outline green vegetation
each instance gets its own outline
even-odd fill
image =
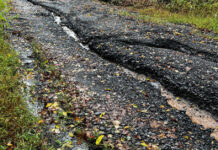
[[[27,109],[23,98],[22,97],[21,92],[22,84],[18,81],[21,79],[21,75],[19,74],[20,62],[19,58],[16,52],[12,49],[8,43],[4,29],[7,25],[7,21],[6,16],[9,10],[8,2],[4,0],[0,0],[0,150],[7,149],[29,150],[32,149],[45,149],[41,140],[40,130],[37,124],[37,118],[33,116]]]
[[[147,22],[150,21],[157,23],[165,23],[170,22],[180,24],[191,24],[200,29],[213,31],[218,34],[218,1],[214,0],[191,0],[193,1],[187,0],[133,0],[132,1],[126,0],[111,0],[112,3],[120,5],[128,6],[128,10],[120,12],[120,13],[124,15],[136,17],[136,18]],[[140,13],[137,15],[131,15],[133,14],[129,12],[132,11]]]

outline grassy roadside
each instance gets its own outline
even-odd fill
[[[43,141],[41,139],[40,130],[37,124],[38,119],[31,114],[27,109],[23,98],[21,94],[21,89],[23,85],[18,81],[22,78],[19,72],[20,65],[20,61],[18,56],[16,52],[12,49],[8,43],[7,39],[4,32],[4,28],[7,24],[6,15],[8,13],[9,9],[8,1],[0,0],[0,150],[7,149],[29,150],[32,149],[45,149],[43,145]]]
[[[205,16],[197,15],[189,13],[186,14],[180,13],[171,12],[162,8],[156,9],[158,8],[153,7],[145,8],[135,8],[131,7],[127,9],[130,11],[135,11],[139,13],[136,17],[141,20],[146,21],[144,22],[149,22],[149,21],[157,23],[165,23],[169,22],[179,24],[189,24],[193,25],[197,28],[201,29],[202,30],[208,30],[213,31],[216,33],[218,33],[218,17],[209,16]],[[126,11],[125,13],[124,11],[120,13],[122,14],[132,16],[131,14]]]
[[[218,14],[217,12],[218,8],[218,4],[215,0],[205,1],[206,0],[199,1],[195,0],[191,1],[185,0],[168,0],[168,3],[166,2],[167,0],[160,0],[146,1],[142,1],[132,0],[131,3],[127,0],[111,0],[112,3],[117,2],[114,4],[119,5],[126,6],[127,8],[126,10],[122,11],[117,11],[122,15],[136,18],[138,19],[146,22],[163,23],[167,23],[169,22],[179,24],[190,24],[201,30],[207,30],[215,32],[213,33],[218,33]],[[218,35],[214,38],[218,39]],[[130,12],[137,12],[137,14],[133,13]]]

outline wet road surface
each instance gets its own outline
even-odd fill
[[[144,149],[149,148],[140,143],[143,141],[153,148],[158,147],[161,149],[196,149],[209,150],[218,148],[216,140],[210,136],[213,131],[213,135],[217,136],[217,132],[218,80],[218,53],[217,42],[193,35],[190,27],[174,25],[164,26],[160,26],[150,23],[142,23],[115,14],[111,14],[108,6],[100,3],[87,0],[69,0],[65,1],[33,0],[13,0],[14,12],[20,16],[11,23],[14,36],[18,38],[17,43],[22,39],[29,44],[33,38],[36,42],[41,44],[48,59],[58,66],[64,76],[67,85],[75,85],[79,91],[81,99],[79,103],[73,104],[78,106],[75,110],[77,116],[81,118],[86,118],[84,123],[86,132],[91,132],[95,129],[105,135],[104,141],[113,144],[116,148],[123,149]],[[203,116],[198,116],[197,120],[189,118],[190,114],[190,107],[198,108],[208,111],[214,116],[210,117],[212,124],[205,129],[203,126],[196,124]],[[180,109],[171,101],[183,101],[183,98],[188,101],[189,108]],[[55,92],[51,94],[50,99],[55,96]],[[47,86],[45,83],[39,86]],[[104,117],[98,117],[103,113]]]

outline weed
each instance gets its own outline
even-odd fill
[[[44,141],[41,140],[40,129],[37,124],[38,118],[34,117],[29,111],[26,106],[26,104],[21,94],[21,89],[23,86],[21,82],[20,83],[21,76],[19,72],[21,66],[19,58],[17,54],[10,46],[6,38],[6,34],[4,32],[5,27],[8,25],[6,17],[7,13],[10,9],[8,3],[4,0],[0,0],[0,140],[0,149],[16,149],[20,150],[20,149],[24,150],[37,149],[48,149],[43,145]]]

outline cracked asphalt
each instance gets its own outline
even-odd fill
[[[183,98],[202,109],[211,113],[216,121],[218,112],[218,48],[217,41],[200,37],[192,34],[192,28],[182,25],[158,25],[150,23],[142,23],[130,18],[127,18],[111,12],[111,7],[95,1],[87,0],[12,0],[14,8],[11,14],[17,14],[20,16],[11,22],[11,29],[12,37],[16,37],[19,44],[19,39],[23,39],[28,43],[35,41],[41,44],[48,59],[59,67],[65,79],[67,85],[75,85],[79,92],[79,97],[83,97],[75,110],[77,116],[85,119],[84,126],[86,131],[90,132],[96,129],[106,136],[104,141],[113,144],[118,149],[150,149],[140,143],[143,141],[148,144],[153,149],[157,147],[161,149],[191,149],[214,150],[218,148],[217,142],[211,135],[214,129],[205,129],[200,125],[194,124],[184,111],[180,111],[170,106],[167,101],[167,98],[162,95],[159,85],[160,84],[176,97]],[[76,41],[64,32],[62,26],[66,26],[77,34],[79,41]],[[60,17],[62,21],[60,25],[56,24],[52,13]],[[84,49],[79,43],[89,46],[90,50]],[[138,77],[133,77],[132,72],[136,73]],[[103,112],[105,113],[103,117],[99,117]]]

